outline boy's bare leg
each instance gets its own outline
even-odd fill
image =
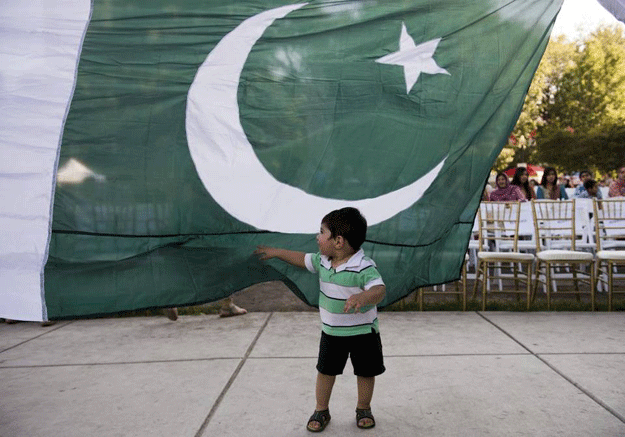
[[[326,375],[318,372],[316,384],[316,411],[321,411],[325,410],[329,408],[329,403],[334,383],[335,383],[336,377],[335,375]],[[321,425],[317,422],[311,422],[311,428],[318,429]]]
[[[371,409],[371,402],[373,394],[375,381],[375,377],[367,377],[357,376],[358,399],[357,406],[358,409]],[[360,426],[366,426],[374,422],[368,418],[364,418],[360,420]]]

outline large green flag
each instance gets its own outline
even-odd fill
[[[458,278],[484,182],[521,109],[527,89],[544,50],[562,0],[511,0],[312,1],[307,3],[194,0],[95,0],[80,53],[75,88],[62,135],[49,255],[45,270],[45,300],[49,317],[58,318],[215,301],[259,281],[282,280],[302,299],[315,306],[319,289],[316,276],[276,261],[261,263],[251,253],[260,244],[316,252],[315,235],[322,217],[330,210],[349,205],[358,207],[370,223],[364,251],[376,261],[389,291],[382,307],[399,299],[420,286],[446,282]]]

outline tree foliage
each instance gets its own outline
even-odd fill
[[[582,167],[607,173],[622,165],[625,149],[625,65],[625,36],[621,26],[601,27],[581,40],[572,42],[561,36],[550,41],[525,99],[525,105],[511,136],[508,146],[497,163],[498,169],[520,162],[529,162],[557,167],[561,171],[570,172],[579,171]],[[512,156],[511,162],[505,162],[505,156]]]

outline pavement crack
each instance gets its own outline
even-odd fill
[[[579,384],[566,375],[556,367],[530,349],[501,327],[492,321],[480,312],[476,312],[479,316],[499,330],[515,342],[548,367],[558,375],[582,392],[587,396],[622,422],[625,423],[625,417],[593,394],[590,391]]]
[[[270,320],[274,312],[268,313],[268,315],[264,323],[257,333],[237,367],[222,390],[202,424],[196,433],[194,437],[201,437],[221,403],[223,399],[238,376],[242,368],[248,359],[258,340],[264,331]]]

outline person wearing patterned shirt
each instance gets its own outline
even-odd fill
[[[609,189],[608,197],[621,197],[625,196],[625,166],[621,166],[618,170],[617,179],[610,184]]]
[[[361,247],[365,239],[367,226],[366,220],[356,208],[347,207],[330,212],[323,218],[317,238],[319,252],[314,254],[263,246],[259,246],[255,252],[262,260],[276,258],[319,275],[320,290],[319,306],[322,329],[317,367],[316,407],[306,426],[309,431],[318,432],[323,430],[330,420],[329,403],[336,376],[342,373],[349,356],[357,378],[358,398],[356,412],[356,423],[359,428],[371,428],[376,425],[371,410],[371,406],[375,377],[385,372],[376,306],[386,295],[386,288],[373,260],[367,257]]]

